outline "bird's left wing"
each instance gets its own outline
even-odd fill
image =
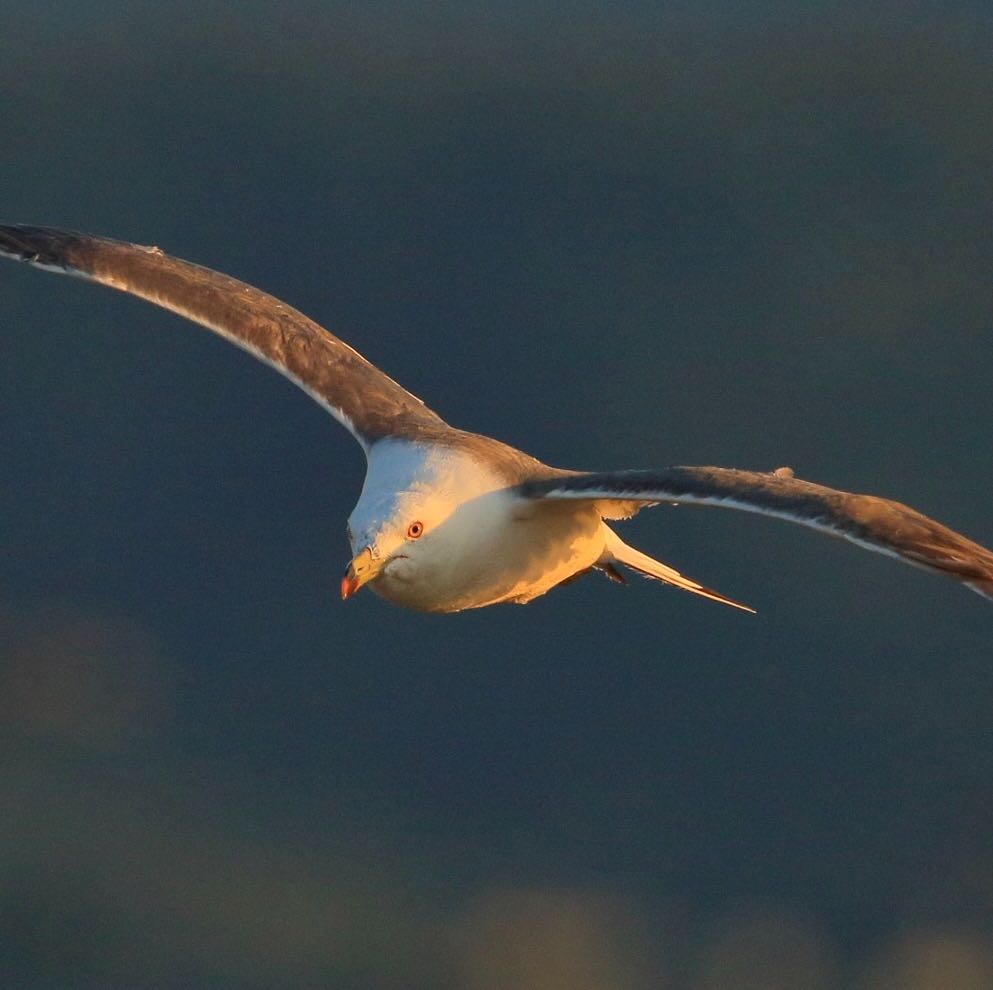
[[[577,474],[528,482],[518,486],[518,493],[527,499],[586,500],[612,503],[692,503],[732,508],[777,517],[844,538],[867,549],[893,556],[909,563],[956,579],[977,593],[993,600],[993,552],[904,504],[869,495],[853,494],[797,479],[785,468],[770,474],[712,467],[674,467],[657,471],[627,471]]]
[[[203,325],[277,369],[328,409],[366,449],[380,437],[413,435],[426,430],[448,430],[441,418],[343,341],[280,300],[231,277],[163,253],[160,249],[52,228],[0,225],[0,254],[50,270],[75,275],[139,297]]]

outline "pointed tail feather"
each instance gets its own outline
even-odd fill
[[[705,598],[751,613],[756,612],[753,608],[735,601],[686,577],[667,565],[650,557],[625,543],[609,528],[605,552],[598,565],[604,567],[619,563],[647,577],[654,578]]]

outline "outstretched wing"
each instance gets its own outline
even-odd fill
[[[561,500],[576,499],[629,503],[693,503],[745,510],[784,519],[845,538],[863,547],[954,578],[981,595],[993,600],[993,552],[903,504],[874,496],[848,493],[797,479],[785,468],[769,474],[712,467],[674,467],[658,471],[628,471],[580,474],[525,483],[517,489],[525,498]]]
[[[407,436],[446,426],[437,415],[352,348],[296,310],[265,293],[228,276],[169,256],[156,248],[47,228],[0,225],[0,254],[58,272],[72,274],[133,294],[207,327],[277,369],[324,406],[366,447],[382,436]]]

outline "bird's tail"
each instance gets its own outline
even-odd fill
[[[621,564],[647,577],[654,578],[705,598],[745,611],[754,613],[755,609],[734,601],[686,577],[667,565],[650,557],[625,543],[611,530],[607,526],[607,537],[605,551],[597,565],[607,570],[612,565]]]

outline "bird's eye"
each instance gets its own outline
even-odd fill
[[[418,521],[414,521],[407,527],[407,537],[410,539],[417,539],[423,534],[424,530],[423,522]]]

